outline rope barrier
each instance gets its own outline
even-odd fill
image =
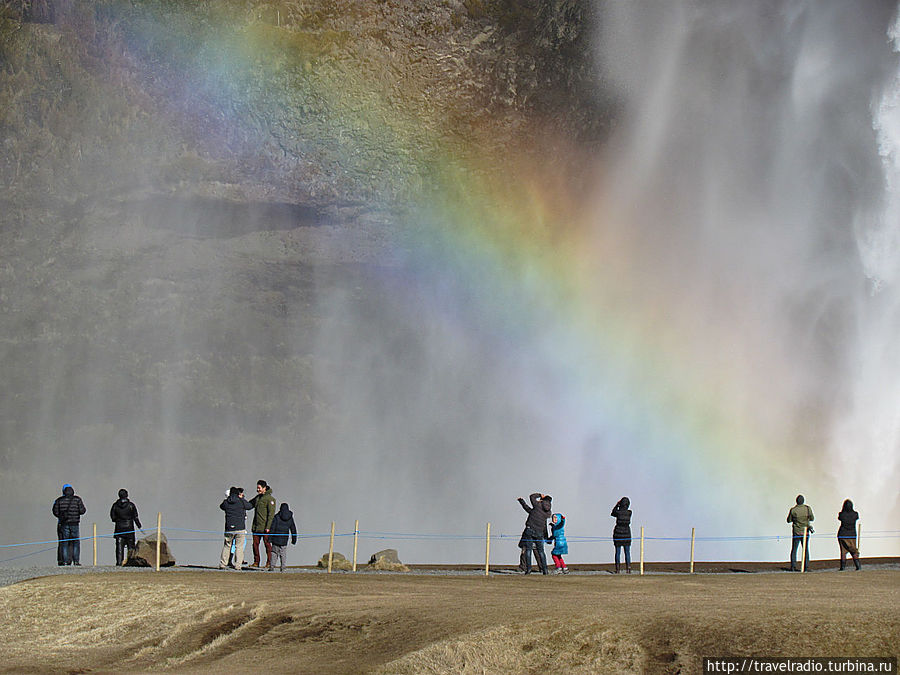
[[[512,539],[530,542],[546,542],[546,539],[525,540],[521,539],[521,534],[492,534],[488,537],[483,534],[471,535],[461,534],[365,531],[360,530],[343,533],[335,533],[333,537],[356,537],[380,540],[413,540],[434,541],[445,540],[464,541],[507,540]],[[778,542],[791,539],[793,535],[789,534],[744,536],[698,536],[693,539],[697,542]],[[168,537],[172,541],[218,541],[225,531],[169,527],[166,531],[215,535],[214,537]],[[71,538],[34,541],[6,544],[0,544],[0,549],[6,549],[30,546],[56,545],[63,542],[77,541],[82,542],[93,540],[93,536],[80,536]],[[569,542],[586,543],[612,542],[613,538],[609,535],[598,536],[569,534],[566,538]],[[900,539],[900,530],[880,530],[867,532],[864,539]],[[692,540],[690,536],[673,537],[669,536],[645,537],[646,541],[675,542],[688,542]],[[98,534],[96,539],[111,539],[117,536],[132,534],[148,534],[143,530],[135,530],[127,532]],[[331,533],[297,533],[297,539],[318,539],[332,537]],[[831,539],[837,537],[837,532],[821,533],[817,532],[809,535],[809,539]],[[47,549],[0,561],[0,563],[32,555],[53,549]],[[276,536],[271,533],[250,531],[245,535]],[[285,532],[278,535],[285,536]]]

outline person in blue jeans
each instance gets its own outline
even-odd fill
[[[80,517],[86,513],[86,509],[81,498],[75,494],[74,489],[70,484],[64,484],[62,490],[62,495],[55,500],[52,507],[52,513],[58,519],[57,532],[59,541],[58,545],[57,560],[59,566],[68,565],[80,566]]]
[[[805,502],[803,494],[796,496],[796,505],[789,510],[786,521],[792,525],[792,542],[790,564],[790,571],[799,571],[797,564],[797,550],[802,544],[804,559],[803,570],[809,570],[810,555],[809,550],[809,535],[814,533],[812,523],[814,516],[812,510]]]
[[[631,562],[630,549],[632,536],[630,527],[632,515],[630,508],[630,501],[628,497],[622,497],[613,508],[611,512],[611,516],[617,519],[613,532],[613,541],[615,548],[615,572],[617,575],[620,571],[620,552],[624,548],[626,569],[627,574],[631,574]]]
[[[522,498],[518,498],[518,502],[528,514],[525,527],[519,542],[519,546],[521,550],[520,562],[525,574],[531,574],[531,558],[532,552],[537,561],[540,572],[546,576],[548,572],[544,544],[549,537],[547,530],[547,521],[551,517],[552,505],[552,498],[548,495],[534,493],[529,496],[530,506]]]

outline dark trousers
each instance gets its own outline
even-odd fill
[[[547,574],[548,572],[546,557],[544,547],[544,539],[537,533],[526,531],[521,542],[523,544],[522,553],[524,557],[525,573],[531,572],[531,553],[533,552],[539,568],[542,574]]]
[[[272,546],[268,534],[254,534],[252,547],[254,560],[252,565],[259,566],[260,564],[260,540],[263,541],[266,553],[266,566],[269,567],[272,565]]]
[[[133,532],[129,533],[119,534],[115,534],[116,552],[116,566],[122,566],[126,558],[125,553],[126,547],[129,552],[129,557],[134,553],[135,547],[135,536]]]
[[[809,550],[809,536],[807,531],[806,541],[803,542],[803,534],[798,534],[794,533],[792,537],[791,560],[790,571],[796,571],[800,568],[797,567],[797,550],[801,545],[802,542],[804,545],[804,554],[805,562],[804,569],[808,570],[809,568],[810,557]]]
[[[57,531],[58,535],[58,564],[65,565],[69,565],[75,563],[80,565],[80,528],[78,523],[72,524],[68,524],[58,523]]]

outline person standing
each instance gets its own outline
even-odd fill
[[[273,519],[270,530],[270,539],[272,547],[273,557],[273,563],[280,561],[280,571],[284,572],[286,564],[286,554],[288,542],[288,534],[290,534],[292,544],[296,546],[297,540],[297,530],[292,514],[287,503],[282,503],[278,512]]]
[[[220,508],[225,512],[225,524],[224,543],[220,558],[219,569],[226,569],[233,541],[235,543],[234,568],[239,571],[242,569],[246,534],[246,511],[253,509],[252,505],[244,499],[244,490],[240,487],[231,487],[225,500],[220,504]]]
[[[127,490],[123,488],[118,491],[118,498],[112,505],[110,511],[110,517],[114,525],[114,535],[116,547],[116,566],[123,566],[125,559],[125,550],[127,546],[129,559],[133,554],[135,549],[135,527],[142,528],[137,509],[135,504],[129,500]]]
[[[530,506],[520,497],[518,501],[524,510],[528,513],[525,528],[520,539],[519,545],[522,550],[522,555],[525,574],[531,574],[531,554],[533,551],[542,575],[548,575],[548,570],[544,548],[544,544],[549,537],[547,530],[547,522],[551,515],[552,505],[552,498],[548,495],[543,495],[539,493],[534,493],[529,496]]]
[[[860,570],[859,554],[857,546],[857,529],[856,525],[860,515],[854,510],[852,501],[848,499],[843,502],[842,510],[837,515],[838,519],[841,523],[837,534],[840,552],[840,570],[845,570],[845,564],[846,556],[849,552],[853,560],[856,570]]]
[[[569,570],[562,556],[568,554],[568,549],[567,540],[565,534],[565,527],[566,519],[564,515],[560,513],[552,514],[550,524],[551,530],[550,539],[554,544],[551,554],[556,570],[556,574],[568,574]]]
[[[75,494],[73,486],[67,483],[62,488],[62,495],[55,500],[52,507],[52,513],[58,520],[57,530],[58,538],[58,566],[71,565],[80,566],[80,517],[86,513],[86,509],[81,498]]]
[[[630,509],[630,501],[628,497],[622,497],[613,508],[610,516],[616,518],[616,521],[613,532],[613,541],[615,549],[615,574],[620,573],[620,555],[623,550],[625,555],[626,573],[631,574],[631,561],[630,548],[632,541],[631,526],[632,512]]]
[[[792,541],[790,565],[790,571],[797,571],[796,560],[797,549],[802,543],[804,551],[804,569],[808,571],[810,558],[809,551],[809,535],[814,532],[811,522],[815,519],[811,508],[806,504],[803,494],[796,496],[796,505],[789,510],[786,521],[792,524]]]
[[[271,488],[265,480],[258,480],[257,485],[257,494],[249,501],[255,510],[252,528],[252,547],[254,560],[250,567],[259,567],[261,562],[259,544],[262,539],[266,552],[266,566],[270,571],[272,567],[272,546],[269,536],[271,525],[277,511],[276,504]]]

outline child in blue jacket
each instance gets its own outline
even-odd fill
[[[568,568],[562,556],[568,553],[568,547],[565,532],[565,516],[559,513],[555,513],[551,519],[551,530],[550,541],[554,541],[554,546],[551,553],[556,569],[556,574],[568,574]]]

